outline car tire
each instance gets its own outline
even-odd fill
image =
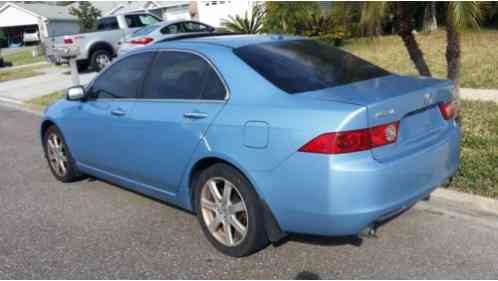
[[[249,255],[265,247],[269,243],[264,226],[263,208],[261,206],[259,197],[252,186],[248,181],[238,170],[227,164],[219,163],[211,166],[201,172],[194,185],[194,201],[198,219],[202,229],[207,238],[214,247],[226,255],[234,257],[241,257]],[[213,194],[213,187],[217,190],[217,196]],[[226,193],[230,196],[225,196],[225,191],[231,191]]]
[[[51,125],[45,132],[43,138],[43,144],[45,157],[52,173],[57,180],[66,183],[82,179],[84,176],[77,168],[74,160],[60,130],[55,125]]]
[[[95,51],[94,51],[91,56],[90,61],[91,68],[95,71],[99,72],[112,61],[112,53],[109,51],[105,49],[100,49]]]
[[[89,65],[88,61],[84,60],[86,61],[77,61],[77,69],[79,73],[83,72],[87,70]]]

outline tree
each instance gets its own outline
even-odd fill
[[[260,32],[262,28],[263,24],[264,12],[262,5],[255,5],[252,10],[250,18],[246,10],[244,17],[237,15],[234,17],[230,15],[228,20],[223,20],[221,25],[230,31],[240,33],[251,34],[255,34]]]
[[[436,2],[430,2],[430,3],[426,5],[424,13],[423,25],[423,29],[425,32],[429,32],[436,31],[438,27],[438,25],[436,15]]]
[[[101,15],[101,11],[94,7],[90,2],[85,1],[78,2],[78,8],[70,7],[70,14],[74,15],[78,17],[81,32],[86,32],[90,31],[95,30],[97,20]]]
[[[270,32],[292,34],[296,34],[299,28],[311,14],[316,14],[319,12],[320,8],[317,2],[302,2],[297,1],[295,2],[265,2],[266,10],[265,8],[264,27],[265,31]]]
[[[421,5],[420,3],[400,2],[368,2],[363,5],[362,10],[362,16],[361,20],[364,25],[375,28],[380,24],[385,17],[388,10],[393,12],[397,21],[398,27],[398,34],[402,39],[410,57],[420,75],[427,76],[431,76],[429,68],[413,33],[415,19],[415,14],[411,11],[415,10],[413,5]],[[460,45],[460,30],[465,27],[475,27],[479,26],[479,21],[481,17],[480,6],[478,2],[446,2],[437,4],[446,5],[445,11],[447,20],[446,24],[447,42],[446,56],[447,64],[447,78],[454,81],[456,87],[457,95],[459,90],[459,82],[461,58],[460,55],[461,50]]]

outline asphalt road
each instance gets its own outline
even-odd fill
[[[380,229],[378,238],[369,239],[300,237],[295,236],[278,246],[271,246],[252,256],[240,259],[225,257],[212,248],[202,234],[195,217],[188,213],[165,204],[98,180],[87,180],[71,184],[58,183],[51,175],[43,158],[38,136],[39,117],[0,106],[0,279],[62,278],[67,279],[121,278],[130,279],[155,278],[175,279],[180,278],[232,278],[236,279],[285,278],[330,278],[374,278],[378,279],[437,278],[451,279],[484,278],[498,278],[498,228],[430,209],[430,203],[413,208]]]

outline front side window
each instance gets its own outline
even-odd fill
[[[160,22],[161,21],[157,18],[151,15],[145,14],[135,14],[133,15],[127,15],[126,14],[125,19],[129,28],[137,28],[142,27]]]
[[[100,76],[96,80],[91,89],[91,97],[99,99],[105,98],[110,99],[115,99],[136,98],[138,88],[141,84],[148,66],[154,55],[153,51],[130,56],[119,61],[114,64]]]
[[[144,98],[149,99],[184,99],[188,100],[197,99],[223,100],[225,96],[225,88],[213,68],[202,58],[197,55],[188,52],[168,51],[164,51],[159,53],[154,62],[148,76],[145,81],[144,92]]]
[[[389,75],[390,73],[383,69],[377,66],[367,62],[351,54],[334,47],[329,46],[310,40],[292,40],[257,44],[241,47],[234,50],[234,53],[261,75],[276,86],[285,91],[292,94],[328,88]]]

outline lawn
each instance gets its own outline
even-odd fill
[[[44,61],[44,57],[43,55],[39,55],[35,57],[32,56],[32,52],[31,48],[26,50],[22,50],[14,53],[2,55],[5,61],[10,62],[11,62],[13,66],[17,66],[21,65],[30,64],[38,62]]]
[[[461,148],[461,165],[459,170],[451,185],[453,188],[466,192],[473,193],[498,199],[498,106],[495,102],[472,101],[461,100],[461,104],[463,121],[463,136]]]
[[[45,107],[64,97],[64,91],[60,90],[62,91],[55,91],[44,96],[32,99],[33,100],[28,101],[28,105],[29,104],[37,106]]]
[[[473,88],[494,89],[498,89],[498,30],[483,30],[478,32],[466,32],[462,33],[462,56],[461,81],[462,87]],[[374,39],[357,39],[347,42],[344,48],[349,51],[373,63],[377,64],[390,71],[395,73],[412,75],[417,73],[399,36],[385,36]],[[416,38],[420,45],[431,71],[435,77],[442,78],[446,78],[446,61],[445,57],[446,45],[446,33],[443,31],[428,33],[417,33]]]
[[[20,68],[9,69],[9,68],[4,69],[0,69],[0,82],[5,81],[20,79],[27,78],[43,74],[43,72],[39,71],[42,68],[47,67],[47,65],[37,65],[35,66],[28,66]]]

